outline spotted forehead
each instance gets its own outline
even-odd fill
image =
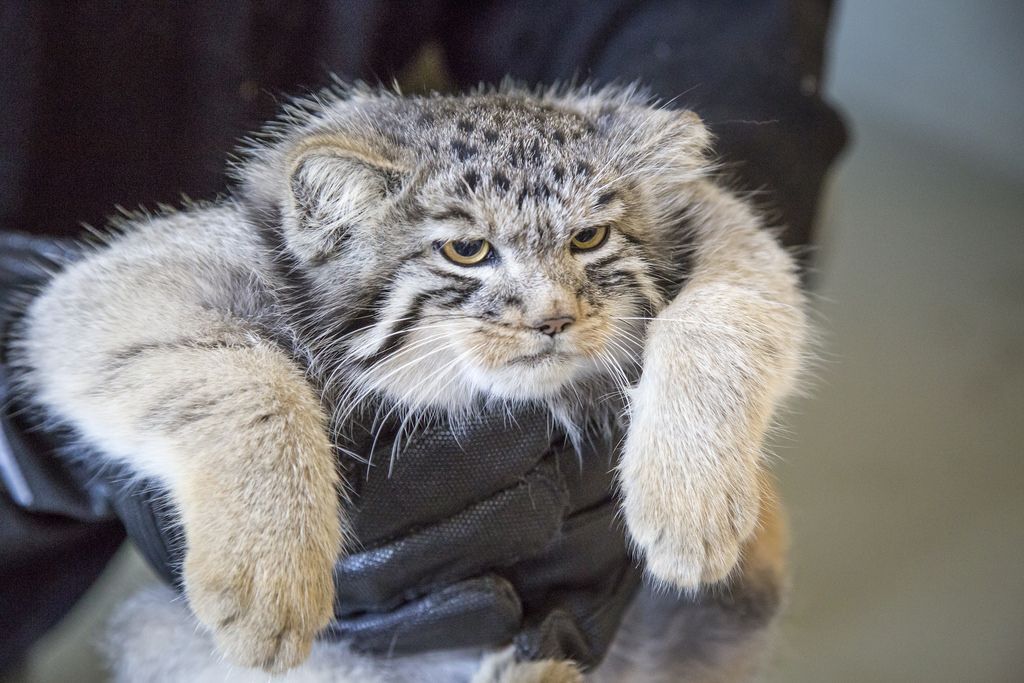
[[[594,134],[596,130],[589,118],[580,113],[560,108],[553,105],[519,96],[499,95],[486,95],[453,99],[440,98],[416,102],[411,113],[415,114],[414,126],[427,133],[436,133],[439,141],[460,139],[467,143],[511,152],[524,140],[537,140],[541,144],[546,141],[559,145],[583,139]]]
[[[586,211],[608,203],[608,193],[595,193],[602,185],[599,173],[609,167],[600,155],[600,137],[593,123],[583,115],[534,101],[508,97],[495,96],[454,102],[434,101],[417,110],[413,124],[421,144],[421,161],[431,168],[428,199],[446,217],[484,213],[494,219],[491,228],[504,227],[530,242],[542,242],[554,235],[576,228]]]
[[[442,169],[454,168],[461,171],[460,179],[471,192],[482,184],[499,193],[517,190],[528,195],[534,193],[546,194],[552,191],[551,184],[592,175],[594,171],[594,148],[598,137],[596,128],[587,116],[532,100],[508,96],[493,95],[455,100],[438,99],[419,103],[410,122],[418,145],[420,159]],[[546,183],[530,183],[513,188],[517,180],[539,179],[538,176],[549,176]]]

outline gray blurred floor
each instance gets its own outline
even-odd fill
[[[825,333],[825,357],[814,399],[800,402],[779,472],[794,527],[794,592],[773,681],[918,681],[941,682],[1024,681],[1024,154],[1023,5],[1001,0],[859,0],[839,4],[829,90],[853,121],[853,146],[835,178],[823,218],[818,308]]]
[[[860,43],[840,32],[836,93],[855,121],[855,142],[836,175],[824,213],[816,292],[824,352],[812,399],[797,401],[787,437],[779,440],[777,470],[792,518],[794,541],[794,589],[772,682],[1024,681],[1024,343],[1024,185],[993,165],[940,150],[962,148],[884,115],[884,107],[862,107],[842,66],[853,62]],[[126,551],[74,614],[41,644],[19,682],[100,681],[104,677],[89,647],[111,605],[149,577],[134,554]],[[856,26],[856,17],[843,17],[844,25]]]
[[[781,465],[777,470],[791,514],[794,538],[794,596],[784,629],[776,681],[1024,681],[1024,315],[1024,189],[862,119],[854,151],[841,168],[826,212],[817,307],[823,324],[825,353],[813,399],[798,402],[791,441],[780,444]]]

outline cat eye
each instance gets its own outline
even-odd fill
[[[441,245],[441,252],[448,260],[458,265],[467,266],[476,265],[484,261],[492,252],[491,245],[485,240],[450,240]]]
[[[609,233],[609,229],[604,225],[599,227],[586,228],[576,232],[571,239],[571,245],[574,250],[579,251],[591,250],[601,246],[605,241]]]

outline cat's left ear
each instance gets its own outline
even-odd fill
[[[339,251],[354,231],[372,227],[382,219],[391,198],[400,192],[408,175],[406,170],[364,144],[349,139],[315,138],[307,141],[291,155],[288,178],[289,200],[285,209],[285,238],[291,250],[309,262],[323,262]]]
[[[666,177],[681,181],[700,174],[707,168],[712,136],[697,114],[688,110],[652,107],[629,101],[609,104],[608,97],[600,95],[592,99],[584,99],[579,106],[592,117],[594,124],[608,136],[613,145],[618,145],[626,158],[632,157],[640,165],[647,168],[646,177]]]
[[[686,180],[688,175],[701,175],[708,165],[712,136],[698,115],[692,111],[667,109],[648,109],[644,113],[642,122],[638,122],[638,126],[647,132],[641,145],[645,159],[654,170],[671,174],[676,173],[681,176],[678,180]]]

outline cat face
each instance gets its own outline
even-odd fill
[[[456,176],[480,172],[482,180],[476,189],[462,194],[452,192],[450,172],[428,180],[418,196],[425,217],[400,232],[419,236],[409,247],[414,256],[397,266],[395,295],[385,307],[388,320],[379,327],[389,332],[408,329],[407,344],[444,360],[425,383],[445,382],[482,393],[514,399],[546,398],[563,392],[571,383],[613,372],[628,372],[637,356],[642,317],[651,315],[661,304],[661,295],[625,192],[608,189],[604,181],[579,175],[541,193],[511,181],[495,185],[492,176],[475,169],[457,169]],[[530,168],[522,178],[538,177],[540,169]]]
[[[660,178],[676,183],[695,166],[676,139],[674,168],[650,145],[654,136],[670,148],[664,132],[651,127],[667,113],[647,108],[543,101],[533,96],[493,96],[367,101],[354,105],[366,130],[350,130],[334,119],[295,142],[288,158],[289,195],[284,202],[284,242],[304,274],[308,310],[305,332],[330,377],[348,384],[340,389],[352,402],[376,392],[409,406],[460,406],[487,397],[521,400],[550,400],[573,394],[583,382],[626,382],[638,365],[645,321],[661,307],[684,275],[678,209],[666,210]],[[676,133],[676,138],[700,138],[702,126]]]

